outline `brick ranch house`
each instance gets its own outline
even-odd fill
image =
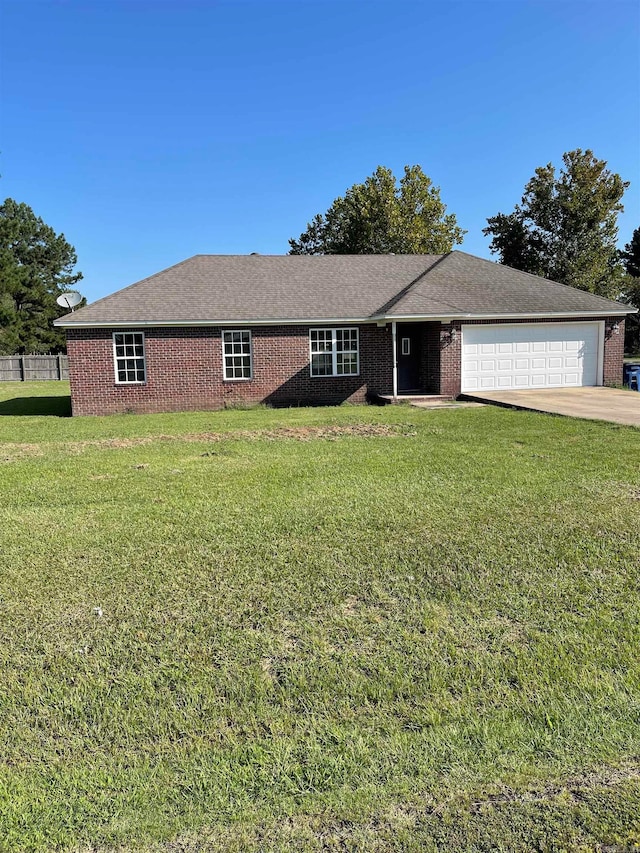
[[[73,415],[218,409],[232,404],[261,402],[274,405],[361,402],[381,396],[392,398],[419,393],[452,397],[484,390],[619,384],[622,378],[624,319],[630,307],[457,251],[443,255],[281,256],[195,256],[55,321],[67,334]]]

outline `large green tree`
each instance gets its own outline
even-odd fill
[[[57,234],[37,216],[29,206],[7,198],[0,207],[0,354],[59,352],[65,350],[64,332],[53,328],[52,321],[69,311],[57,305],[56,298],[62,293],[70,289],[82,278],[82,273],[73,271],[78,259],[74,247],[67,242],[63,234]]]
[[[489,219],[483,234],[492,236],[491,251],[500,255],[501,263],[607,297],[619,297],[624,271],[616,245],[618,236],[617,218],[623,207],[621,200],[628,183],[607,168],[607,162],[597,159],[590,150],[577,149],[563,154],[563,167],[558,174],[551,163],[536,169],[535,174],[527,184],[521,201],[510,214],[499,213]]]
[[[640,279],[640,226],[633,231],[631,240],[626,245],[622,253],[623,260],[627,274],[633,278]]]
[[[397,253],[442,253],[450,251],[454,245],[461,243],[465,232],[458,227],[455,215],[446,213],[446,207],[440,197],[440,191],[423,172],[420,166],[405,166],[403,176],[398,183],[390,169],[380,166],[362,184],[355,184],[341,197],[337,197],[326,212],[315,216],[298,239],[290,239],[290,254],[374,254]]]
[[[640,226],[633,233],[631,241],[625,246],[622,257],[625,268],[627,274],[623,286],[623,299],[635,308],[640,308]],[[625,338],[625,351],[634,354],[640,354],[640,313],[627,316]]]

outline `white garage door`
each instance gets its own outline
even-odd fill
[[[513,389],[590,386],[598,384],[600,357],[600,322],[581,323],[551,323],[502,325],[471,325],[462,327],[462,391],[499,390]]]

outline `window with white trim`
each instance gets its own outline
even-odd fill
[[[359,375],[359,334],[357,326],[350,328],[332,328],[310,329],[310,372],[312,377],[354,375]]]
[[[252,379],[252,359],[251,336],[250,330],[224,330],[222,334],[223,350],[224,380]]]
[[[146,379],[144,332],[113,332],[114,359],[115,379],[117,384],[125,384],[144,383]]]

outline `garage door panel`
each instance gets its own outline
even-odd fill
[[[597,384],[599,346],[599,322],[576,323],[463,326],[462,369],[462,391],[518,388],[571,387]]]
[[[480,378],[480,388],[484,390],[490,390],[495,389],[496,385],[496,376],[485,376]]]

